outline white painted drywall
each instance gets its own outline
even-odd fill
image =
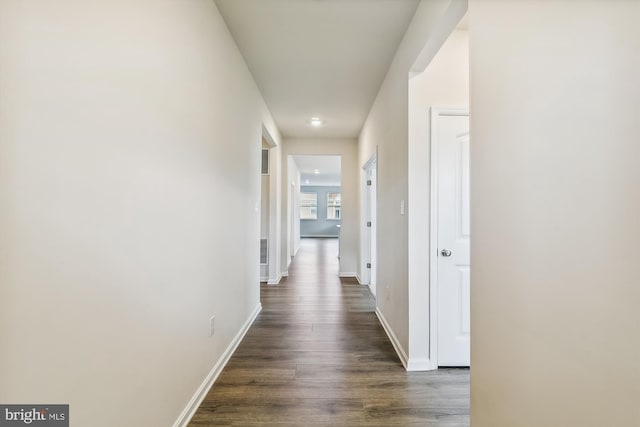
[[[423,0],[420,5],[400,45],[359,137],[358,168],[362,167],[377,150],[378,194],[378,239],[377,304],[405,353],[410,353],[409,332],[410,301],[409,286],[409,241],[408,214],[401,215],[401,202],[405,201],[406,213],[411,214],[412,202],[409,198],[409,133],[408,129],[409,117],[409,76],[416,62],[425,56],[425,47],[430,43],[437,47],[430,54],[434,55],[456,25],[452,20],[450,27],[441,25],[441,21],[457,14],[460,19],[466,7],[466,1],[452,0]],[[414,300],[421,305],[420,310],[427,311],[428,299]],[[426,265],[429,259],[423,259],[422,263]],[[431,60],[432,56],[425,63],[425,67]],[[426,224],[429,218],[423,218]]]
[[[604,426],[640,426],[640,341],[638,337],[640,292],[638,263],[640,234],[640,145],[637,140],[640,133],[640,55],[640,1],[517,1],[471,0],[469,10],[471,80],[472,296],[471,424],[475,427]]]
[[[34,1],[0,1],[0,316],[1,351],[0,356],[0,401],[4,403],[70,403],[72,426],[171,426],[259,302],[258,256],[260,185],[260,148],[263,121],[276,141],[280,139],[258,90],[213,1],[136,0],[108,2]],[[209,338],[209,317],[216,314],[216,335]]]
[[[358,145],[356,139],[307,139],[285,138],[282,145],[282,151],[283,159],[287,159],[289,155],[339,155],[342,159],[341,169],[342,175],[342,212],[340,244],[340,274],[356,277],[358,258],[359,194],[358,186],[360,170],[358,166]],[[290,228],[288,215],[282,215],[282,221],[283,241],[288,241]],[[282,270],[287,271],[290,260],[286,253],[285,246],[282,257]],[[283,175],[283,194],[289,194],[285,185],[290,186],[291,178]],[[282,199],[283,212],[287,212],[288,200]],[[296,222],[299,228],[299,218]],[[300,184],[298,180],[298,189]]]

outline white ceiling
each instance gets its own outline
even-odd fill
[[[301,177],[301,185],[337,186],[341,186],[341,156],[311,155],[294,155],[293,159],[299,169]],[[318,170],[318,175],[314,172]]]
[[[420,0],[216,0],[217,5],[248,65],[282,134],[291,137],[357,137],[402,38]],[[308,122],[315,115],[327,123],[315,129]]]

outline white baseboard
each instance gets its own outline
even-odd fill
[[[363,284],[361,279],[358,273],[356,273],[356,279],[358,282],[358,283],[362,285]]]
[[[369,291],[374,297],[375,298],[376,298],[376,294],[371,284],[366,284],[363,286],[367,286],[369,290]]]
[[[378,307],[376,307],[375,313],[380,321],[382,326],[390,340],[402,364],[407,371],[408,369],[408,358],[406,353],[403,349],[394,333],[386,320],[384,316]]]
[[[274,280],[268,280],[267,283],[269,285],[278,285],[280,282],[282,278],[282,275],[280,275]]]
[[[268,282],[268,277],[266,276],[261,276],[260,278],[260,282]]]
[[[409,358],[407,365],[407,371],[425,371],[434,370],[438,367],[433,367],[430,359],[426,358],[419,359],[415,358]]]
[[[425,371],[437,369],[437,366],[433,367],[430,359],[426,358],[422,359],[413,358],[409,358],[396,337],[381,311],[377,306],[375,312],[392,344],[401,362],[407,371]]]
[[[339,277],[344,278],[356,278],[357,280],[357,273],[353,272],[340,272],[339,275]]]
[[[227,348],[206,377],[176,421],[172,427],[186,427],[222,371],[239,345],[252,324],[262,309],[262,307],[259,302],[253,312],[233,339]]]
[[[281,277],[288,277],[288,270],[284,271],[281,273]]]

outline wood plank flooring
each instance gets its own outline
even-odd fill
[[[374,313],[375,302],[368,289],[352,280],[338,279],[337,239],[303,239],[302,246],[290,268],[288,279],[277,286],[261,286],[263,310],[192,419],[190,426],[401,426],[456,427],[469,426],[469,372],[465,369],[446,369],[429,372],[406,372]]]

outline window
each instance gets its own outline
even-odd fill
[[[317,193],[305,192],[300,192],[300,219],[309,219],[313,220],[317,219]]]
[[[341,193],[337,192],[327,192],[327,219],[332,220],[337,220],[341,219]]]

